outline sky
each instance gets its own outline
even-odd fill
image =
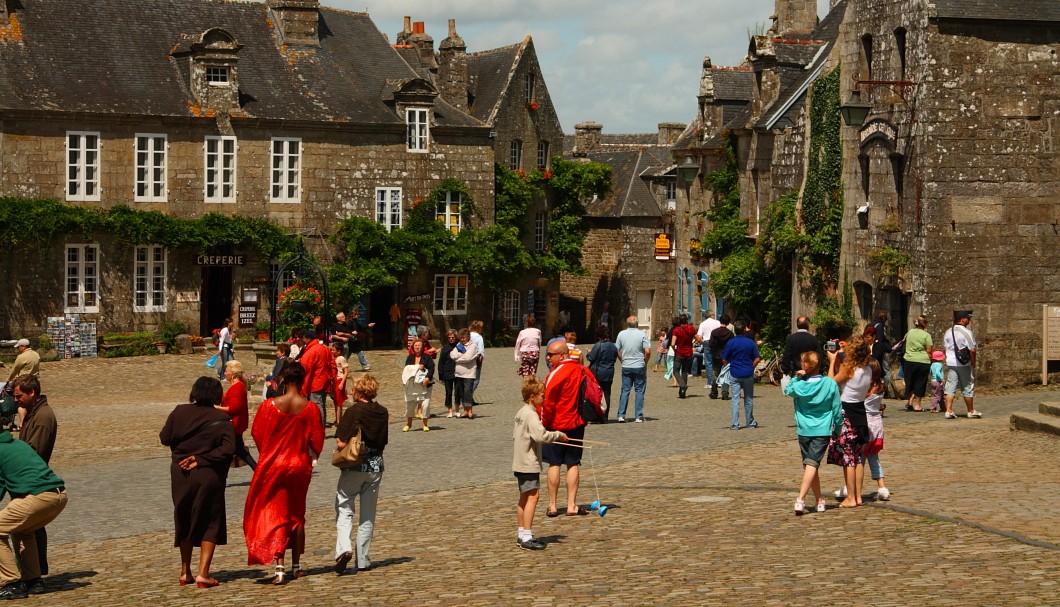
[[[689,122],[695,116],[699,80],[704,56],[710,56],[714,66],[737,66],[747,54],[750,35],[767,30],[776,3],[772,0],[452,0],[321,0],[322,5],[367,13],[392,43],[403,26],[403,17],[409,14],[414,22],[423,21],[437,48],[448,33],[448,18],[456,19],[457,30],[471,53],[521,42],[527,35],[532,36],[545,81],[565,132],[573,133],[575,123],[592,120],[602,124],[604,133],[655,133],[659,122]],[[818,0],[818,15],[826,13],[829,0]]]

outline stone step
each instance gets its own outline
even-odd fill
[[[1039,414],[1057,417],[1060,417],[1060,402],[1039,402]]]
[[[1046,433],[1060,436],[1060,417],[1035,413],[1013,413],[1010,418],[1010,429],[1032,432]]]

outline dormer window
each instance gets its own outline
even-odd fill
[[[228,86],[230,82],[230,72],[228,67],[208,67],[206,70],[206,81],[208,85],[215,86]]]
[[[428,112],[427,108],[407,108],[406,113],[407,135],[407,149],[411,152],[426,152],[428,148],[429,133]]]

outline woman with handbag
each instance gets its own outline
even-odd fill
[[[162,444],[170,447],[172,453],[171,474],[171,489],[174,506],[175,544],[180,549],[181,567],[178,581],[181,586],[194,582],[200,588],[215,587],[220,583],[209,574],[215,546],[227,544],[225,501],[224,494],[228,471],[235,449],[235,434],[228,416],[214,407],[222,401],[222,385],[214,377],[200,377],[192,387],[188,404],[180,404],[172,411],[159,435]],[[196,575],[191,574],[191,556],[194,547],[200,547],[200,556]]]
[[[244,512],[244,525],[249,565],[273,563],[276,571],[270,582],[277,585],[285,584],[289,578],[283,562],[286,550],[292,550],[290,578],[296,579],[305,575],[298,564],[304,551],[306,500],[314,463],[323,449],[324,430],[318,409],[299,393],[307,373],[301,363],[292,360],[282,368],[281,379],[287,391],[283,395],[263,402],[259,408],[252,426],[252,434],[259,451],[259,462],[248,491]]]
[[[239,467],[239,461],[245,462],[253,471],[256,466],[256,462],[245,445],[243,435],[248,428],[249,424],[248,395],[249,384],[240,361],[236,360],[231,360],[225,365],[224,376],[231,386],[225,393],[221,403],[216,408],[228,414],[233,422],[236,440],[235,458],[233,461],[234,467]]]
[[[922,400],[926,393],[930,370],[931,357],[933,342],[930,334],[926,332],[927,320],[926,316],[920,315],[916,319],[914,328],[909,330],[900,344],[904,344],[903,361],[903,371],[906,387],[906,411],[923,411]]]
[[[371,567],[370,550],[374,528],[379,487],[384,469],[383,452],[388,442],[388,410],[375,401],[379,388],[378,382],[369,374],[355,380],[352,387],[354,404],[346,410],[339,424],[335,434],[337,450],[341,452],[359,437],[364,444],[364,451],[358,463],[343,465],[337,485],[335,502],[337,539],[334,571],[339,574],[344,573],[354,555],[351,537],[355,512],[353,501],[355,497],[360,496],[360,520],[357,530],[357,541],[356,552],[358,570],[366,570]]]
[[[459,414],[460,402],[462,391],[459,386],[455,373],[455,362],[450,355],[458,342],[456,330],[450,329],[446,333],[445,339],[442,343],[437,363],[438,377],[443,382],[445,389],[445,405],[447,409],[447,418],[452,418]]]

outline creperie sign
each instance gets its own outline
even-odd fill
[[[245,255],[200,255],[196,257],[196,265],[205,266],[241,266],[245,265]]]

